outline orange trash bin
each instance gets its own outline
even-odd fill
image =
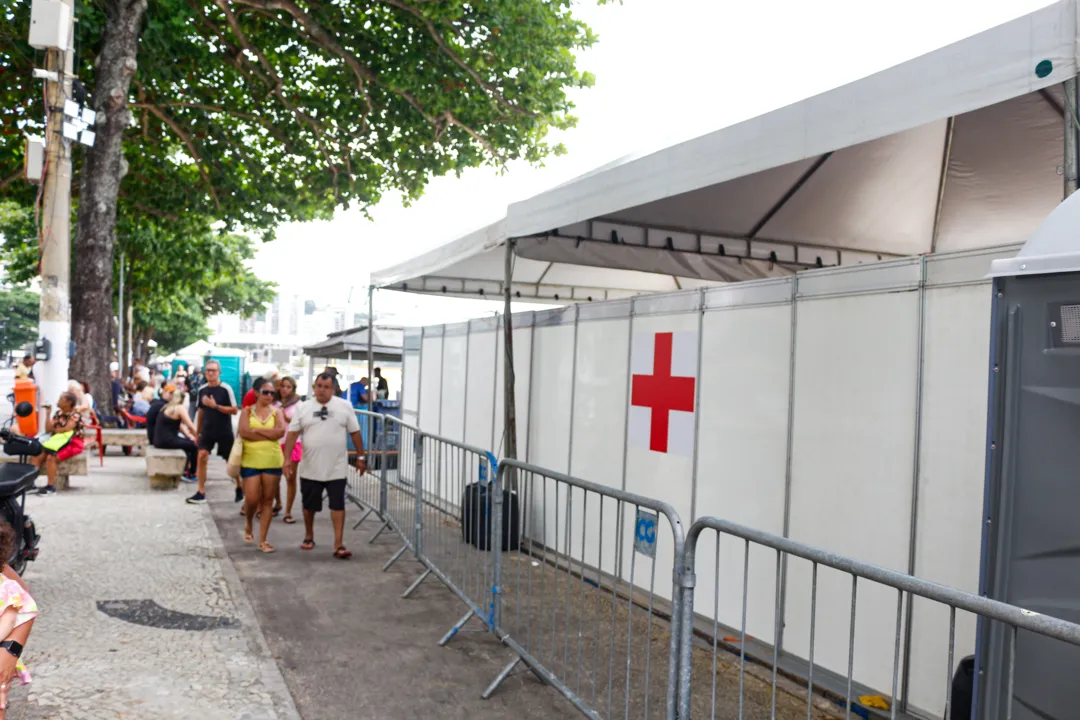
[[[34,409],[28,417],[17,417],[20,434],[29,437],[35,437],[38,433],[38,404],[37,400],[38,390],[34,381],[26,378],[17,378],[14,385],[14,395],[16,405],[21,402],[29,402]]]

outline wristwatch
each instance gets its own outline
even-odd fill
[[[16,658],[20,658],[23,651],[23,645],[17,641],[11,640],[0,642],[0,648],[2,648]]]

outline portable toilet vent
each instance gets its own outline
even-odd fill
[[[992,316],[986,476],[980,590],[983,595],[1032,611],[1080,623],[1080,196],[1078,192],[1057,207],[1036,231],[1015,258],[993,261],[990,274],[994,279]],[[974,677],[975,720],[998,718],[1061,720],[1077,717],[1077,683],[1080,676],[1080,647],[1024,631],[1017,632],[1014,659],[1012,630],[998,622],[979,620]],[[1009,670],[1015,659],[1012,697],[1009,693]]]

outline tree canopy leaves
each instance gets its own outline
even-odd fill
[[[576,69],[574,51],[596,41],[591,31],[571,14],[571,0],[156,0],[148,9],[131,96],[132,127],[124,146],[129,169],[121,190],[120,213],[181,222],[188,213],[270,236],[280,222],[330,217],[335,208],[352,205],[369,206],[391,188],[416,199],[430,178],[486,163],[498,165],[520,157],[536,163],[561,148],[545,141],[549,129],[574,125],[567,89],[591,85],[592,77]],[[15,182],[22,165],[22,128],[39,128],[44,113],[40,81],[30,78],[36,52],[24,43],[31,0],[16,0],[0,19],[0,109],[4,130],[0,156],[2,192],[31,200],[26,182]],[[77,74],[89,86],[108,2],[79,3]]]
[[[165,354],[208,336],[205,319],[220,313],[252,314],[262,309],[273,298],[274,284],[258,279],[247,265],[254,256],[254,244],[247,236],[220,233],[206,228],[183,237],[173,234],[174,227],[163,227],[152,219],[145,219],[139,223],[125,223],[118,239],[118,253],[113,274],[119,278],[120,254],[125,257],[125,303],[134,309],[133,335],[143,341],[155,339]],[[4,238],[0,253],[4,260],[7,281],[17,284],[29,283],[37,276],[37,248],[32,211],[12,201],[0,201],[0,233]],[[119,299],[119,282],[113,286]]]
[[[24,347],[37,340],[39,295],[24,288],[13,287],[11,288],[0,288],[0,351],[13,351]]]
[[[337,207],[370,207],[391,189],[417,199],[431,178],[485,164],[500,166],[516,158],[536,163],[563,149],[546,141],[548,131],[574,126],[568,90],[590,86],[593,77],[577,68],[575,52],[596,42],[593,32],[572,14],[572,0],[155,0],[148,8],[138,50],[138,67],[128,99],[132,122],[123,142],[126,168],[118,200],[116,243],[140,264],[130,275],[141,325],[161,330],[217,308],[243,308],[271,298],[266,287],[239,270],[246,252],[231,231],[269,238],[282,222],[330,218]],[[31,69],[43,66],[43,53],[26,45],[31,0],[10,0],[0,12],[0,195],[28,212],[39,199],[38,188],[22,181],[23,133],[42,134],[45,113],[41,81],[32,78]],[[77,4],[75,73],[90,91],[112,0],[84,0]],[[6,236],[5,257],[28,271],[36,265],[38,249],[32,223]],[[191,256],[201,250],[224,263],[216,267]],[[82,152],[75,146],[75,178],[79,176]],[[8,228],[28,215],[2,220]],[[71,185],[77,204],[80,182]]]

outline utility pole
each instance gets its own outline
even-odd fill
[[[124,338],[126,321],[124,301],[125,283],[125,256],[121,252],[120,257],[119,280],[119,302],[118,323],[117,352],[119,377],[125,378],[125,347]]]
[[[50,349],[49,359],[38,363],[35,372],[39,388],[39,403],[54,405],[62,392],[66,391],[68,378],[68,352],[70,337],[70,232],[71,210],[71,143],[63,137],[64,103],[71,95],[73,72],[73,49],[74,25],[72,21],[64,50],[49,48],[46,54],[46,70],[58,73],[58,81],[46,80],[47,119],[46,142],[46,176],[42,199],[41,254],[41,291],[39,330],[41,337],[49,341]],[[73,15],[75,0],[62,0]]]

